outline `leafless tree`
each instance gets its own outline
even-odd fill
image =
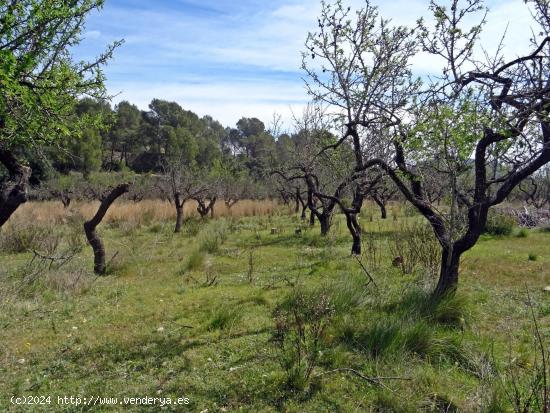
[[[288,165],[283,165],[274,171],[286,184],[284,191],[289,198],[295,196],[295,188],[301,184],[305,185],[305,191],[307,208],[311,211],[311,224],[315,220],[319,221],[322,236],[327,235],[331,227],[333,215],[340,199],[344,196],[345,189],[352,182],[348,179],[350,171],[347,166],[350,162],[351,151],[344,145],[329,153],[319,153],[323,146],[336,142],[336,140],[321,106],[313,103],[306,107],[300,117],[294,116],[295,132],[293,136],[295,156],[290,160]]]
[[[203,177],[201,184],[204,189],[192,197],[197,203],[197,211],[201,218],[206,218],[209,214],[212,219],[214,216],[214,207],[219,197],[220,192],[219,181],[218,177]]]
[[[373,182],[372,188],[368,190],[367,195],[373,199],[380,209],[381,219],[387,219],[387,211],[386,206],[388,202],[394,198],[399,191],[390,179],[386,175]]]
[[[550,204],[550,179],[549,170],[547,169],[542,173],[533,175],[528,178],[519,184],[518,188],[523,195],[523,200],[527,205],[531,205],[537,209],[542,209]]]
[[[194,171],[180,159],[173,159],[164,166],[164,173],[158,182],[158,186],[162,194],[175,206],[176,212],[176,222],[174,232],[180,232],[183,224],[184,216],[184,206],[186,202],[196,198],[206,191],[207,187],[205,185]]]
[[[321,146],[316,159],[331,158],[334,151],[343,149],[351,154],[350,166],[340,178],[334,193],[327,193],[319,189],[315,177],[310,175],[307,182],[312,194],[318,198],[321,205],[327,204],[325,210],[337,204],[346,215],[348,226],[354,240],[352,253],[360,252],[360,229],[355,219],[360,210],[366,195],[365,191],[371,184],[366,173],[366,162],[372,158],[385,159],[387,155],[387,146],[380,133],[394,124],[391,114],[399,112],[408,104],[408,98],[418,87],[418,83],[412,80],[408,61],[415,53],[417,49],[412,30],[404,27],[392,27],[389,21],[379,18],[378,10],[367,1],[365,7],[353,13],[339,1],[333,5],[324,3],[318,23],[318,31],[308,34],[302,66],[307,75],[306,87],[315,100],[328,106],[327,115],[339,136],[335,141]],[[344,205],[343,200],[346,192],[352,196],[351,207]],[[340,169],[334,166],[333,173]]]

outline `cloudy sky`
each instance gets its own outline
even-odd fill
[[[116,51],[116,56],[106,69],[110,94],[118,94],[113,101],[128,100],[145,110],[153,97],[176,101],[184,107],[201,115],[209,114],[227,126],[233,126],[241,116],[258,117],[268,124],[274,112],[280,113],[286,120],[290,118],[291,109],[298,112],[308,99],[303,86],[300,55],[308,31],[314,29],[320,5],[319,0],[277,0],[273,1],[251,0],[106,0],[106,6],[88,20],[83,42],[74,53],[80,58],[90,58],[103,49],[104,45],[118,39],[125,39],[125,44]],[[531,20],[529,12],[522,0],[494,0],[487,3],[490,10],[489,21],[483,36],[483,45],[490,50],[494,47],[507,27],[507,54],[516,56],[526,44],[529,37]],[[374,0],[382,15],[398,24],[413,24],[419,16],[428,16],[427,10],[428,0]],[[420,75],[432,71],[437,64],[425,56],[418,56],[413,63],[415,71]],[[353,7],[360,6],[363,1],[351,0],[346,3]]]

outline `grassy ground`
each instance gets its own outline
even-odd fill
[[[527,288],[542,332],[550,336],[550,294],[542,290],[550,284],[550,232],[530,231],[503,237],[485,237],[463,259],[459,295],[439,303],[429,303],[426,295],[435,279],[420,264],[408,275],[392,265],[396,236],[403,226],[418,219],[396,213],[383,222],[366,211],[362,220],[366,233],[364,262],[377,283],[367,285],[367,278],[357,260],[349,256],[350,240],[343,218],[337,215],[331,235],[324,240],[318,234],[318,227],[303,226],[298,218],[279,211],[262,217],[220,218],[206,222],[189,221],[182,234],[173,234],[171,220],[135,225],[113,222],[102,228],[109,257],[116,253],[105,278],[91,275],[92,258],[87,246],[62,268],[43,271],[36,258],[31,266],[32,252],[14,252],[0,256],[0,411],[158,411],[158,406],[91,406],[57,405],[57,396],[106,397],[189,397],[189,406],[165,406],[163,411],[221,412],[225,411],[264,412],[442,412],[447,411],[484,412],[512,411],[507,395],[510,379],[528,380],[537,360]],[[48,235],[61,231],[57,253],[78,242],[78,226],[69,222],[60,229],[47,231]],[[12,395],[52,396],[51,405],[17,406],[9,403]],[[366,381],[353,372],[370,377],[397,377],[377,382]],[[297,308],[303,316],[303,331],[296,321]]]

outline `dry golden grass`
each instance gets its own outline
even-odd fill
[[[73,202],[69,208],[65,209],[61,203],[56,201],[42,201],[38,202],[29,202],[21,206],[10,220],[14,222],[30,222],[42,225],[62,223],[67,221],[72,216],[79,215],[86,219],[91,218],[95,213],[99,205],[99,201],[89,202]],[[175,207],[167,201],[157,200],[146,200],[136,203],[130,201],[122,200],[114,203],[109,210],[104,220],[105,223],[120,222],[128,222],[136,225],[147,224],[153,222],[171,220],[175,219]],[[280,206],[275,200],[243,200],[234,205],[231,209],[228,209],[224,202],[220,201],[215,204],[214,211],[214,217],[236,217],[259,216],[271,214]],[[184,217],[197,217],[196,202],[190,201],[184,207]]]

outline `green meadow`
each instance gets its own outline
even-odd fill
[[[79,237],[78,226],[70,223],[51,229],[40,241],[43,247],[50,237],[57,237],[56,255],[81,242],[81,249],[66,261],[47,262],[28,250],[18,251],[16,240],[33,243],[30,227],[2,232],[5,253],[1,256],[0,299],[0,410],[10,412],[158,411],[191,412],[514,412],[514,399],[527,400],[541,370],[538,336],[550,335],[550,292],[543,291],[550,283],[549,231],[516,229],[507,236],[485,236],[462,260],[459,293],[435,302],[428,297],[436,278],[427,258],[408,258],[407,239],[422,229],[421,217],[407,215],[396,205],[387,220],[381,220],[372,209],[362,213],[363,254],[359,259],[350,255],[351,240],[342,215],[336,215],[329,235],[321,238],[318,226],[311,227],[282,207],[265,216],[186,221],[182,233],[174,234],[171,220],[130,225],[117,221],[101,227],[109,261],[106,276],[93,276],[91,250]],[[58,405],[58,396],[117,398],[129,397],[188,398],[187,405],[146,406],[142,405]],[[9,401],[13,396],[51,396],[51,404],[17,406]],[[404,264],[395,263],[396,250],[403,255]]]

